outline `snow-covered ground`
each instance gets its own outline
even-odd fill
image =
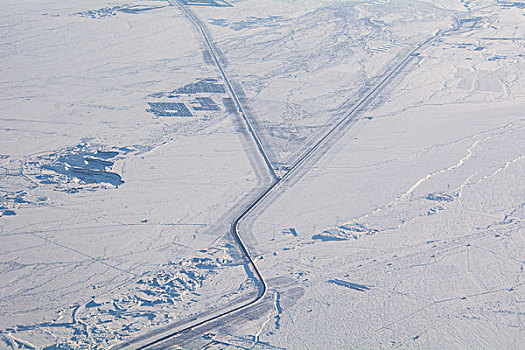
[[[105,348],[122,344],[134,348],[174,334],[151,348],[302,349],[399,348],[516,349],[525,343],[524,313],[525,115],[525,4],[521,1],[386,1],[210,1],[216,6],[199,6],[191,1],[118,1],[89,0],[7,1],[0,3],[0,238],[0,348]],[[268,287],[259,302],[211,322],[205,320],[256,299],[263,285],[229,228],[247,207],[252,209],[241,219],[238,232]],[[259,197],[272,183],[272,176],[234,99],[238,98],[280,182],[265,197]],[[176,332],[197,322],[205,323],[189,332]],[[195,23],[200,23],[212,45],[211,50]]]

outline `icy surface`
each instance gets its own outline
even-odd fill
[[[150,348],[293,349],[410,348],[487,348],[516,349],[524,345],[525,181],[525,5],[520,1],[387,0],[355,1],[90,0],[6,1],[0,7],[0,270],[0,349],[71,349],[145,346],[165,335],[173,335]],[[264,280],[259,279],[231,226],[246,211],[237,231]],[[272,183],[272,172],[283,179],[267,195],[261,196]],[[190,332],[176,332],[198,322],[204,323]],[[265,291],[254,305],[241,307]]]

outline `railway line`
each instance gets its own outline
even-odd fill
[[[258,303],[265,295],[268,289],[267,283],[255,264],[254,260],[242,238],[239,232],[239,225],[256,207],[273,193],[286,181],[306,164],[309,159],[332,139],[338,131],[343,131],[358,120],[357,118],[366,108],[376,95],[386,87],[418,53],[421,49],[443,33],[438,31],[437,33],[415,47],[390,70],[381,77],[374,87],[369,90],[351,109],[314,144],[303,153],[287,170],[282,176],[278,176],[259,136],[256,129],[250,120],[241,101],[236,92],[219,58],[216,50],[205,27],[195,15],[183,4],[177,0],[167,0],[171,6],[178,7],[193,24],[201,35],[209,51],[212,58],[220,72],[242,118],[268,171],[268,175],[271,179],[271,184],[250,203],[237,217],[231,224],[231,234],[245,258],[247,263],[254,272],[254,276],[259,286],[258,294],[254,298],[232,308],[204,318],[200,321],[194,319],[187,324],[174,326],[172,330],[168,329],[158,334],[142,337],[119,345],[115,349],[149,349],[161,345],[161,343],[182,333],[187,332],[248,308]]]

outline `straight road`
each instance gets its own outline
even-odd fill
[[[278,177],[256,129],[254,128],[221,63],[204,25],[200,21],[184,4],[174,0],[166,0],[173,6],[179,7],[201,34],[204,41],[229,90],[243,120],[267,169],[272,181],[268,188],[256,197],[236,218],[231,225],[231,233],[248,264],[253,271],[259,290],[257,296],[252,299],[212,316],[206,317],[199,321],[194,319],[184,325],[179,324],[177,329],[168,330],[150,337],[144,337],[121,344],[115,348],[146,349],[155,346],[173,337],[222,318],[233,313],[241,311],[259,302],[265,295],[268,289],[266,282],[255,263],[239,233],[239,224],[266,198],[278,189],[281,184],[287,180],[295,173],[307,164],[307,160],[328,143],[326,142],[335,136],[337,131],[344,130],[356,122],[358,118],[375,96],[387,86],[418,53],[421,49],[443,33],[438,32],[417,46],[411,51],[397,64],[381,78],[379,82],[356,104],[352,108],[343,118],[327,131],[325,135],[303,153],[300,158],[288,168],[282,177]]]

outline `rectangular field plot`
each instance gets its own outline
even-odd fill
[[[154,113],[158,117],[191,117],[192,114],[189,110],[184,103],[159,102],[148,102],[151,108],[146,111]]]
[[[197,100],[191,104],[194,106],[192,106],[195,111],[219,111],[220,109],[218,105],[214,102],[212,98],[208,97],[196,97],[195,100]]]
[[[217,83],[215,79],[204,79],[194,83],[186,85],[180,88],[175,90],[174,92],[179,93],[193,94],[200,93],[219,93],[221,94],[226,92],[225,88],[223,84]]]

